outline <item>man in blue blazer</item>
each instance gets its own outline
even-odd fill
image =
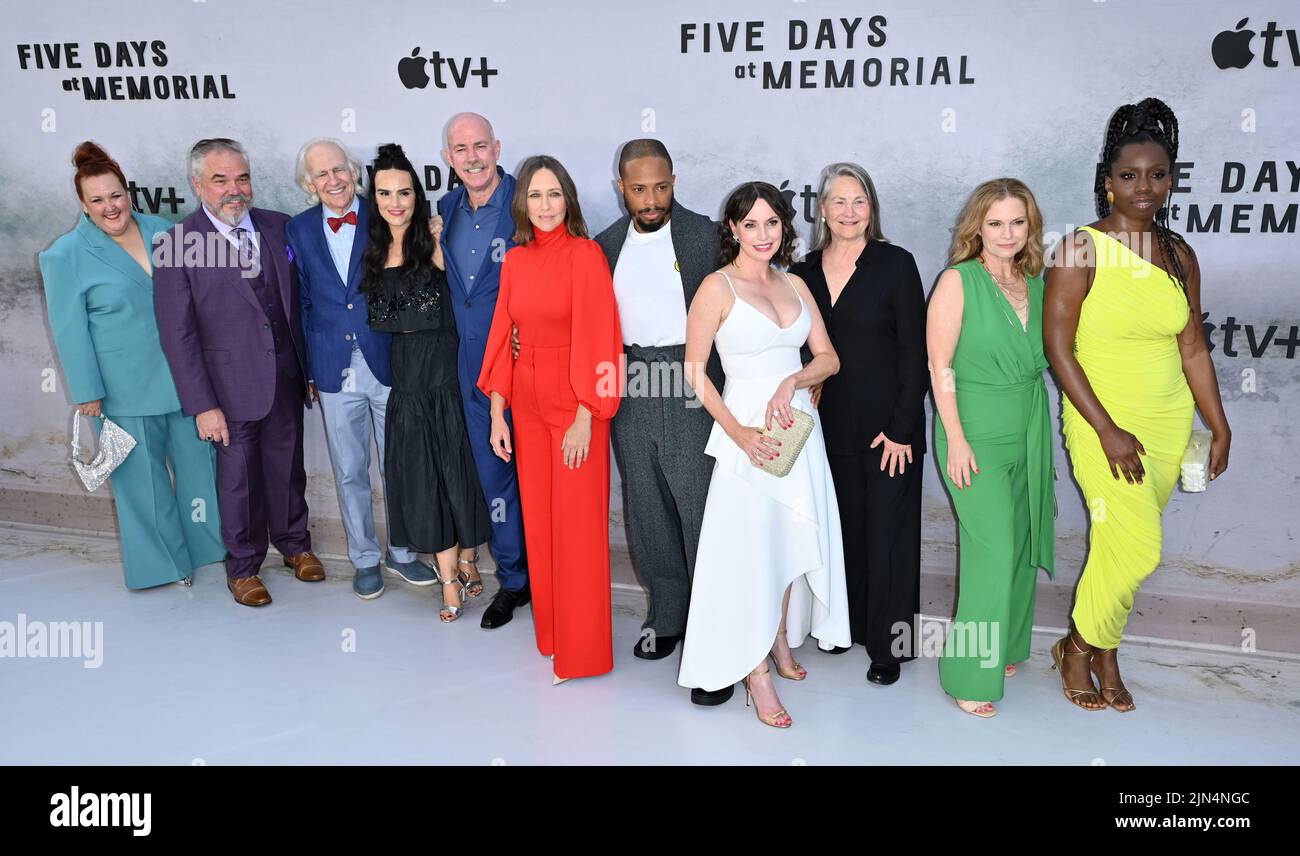
[[[492,525],[491,549],[496,562],[500,589],[484,613],[480,626],[489,629],[505,625],[512,617],[514,609],[530,601],[524,546],[523,527],[515,463],[500,460],[490,449],[490,402],[476,386],[497,301],[501,263],[515,230],[511,212],[516,180],[497,166],[501,148],[487,119],[472,112],[454,115],[445,128],[443,156],[463,184],[440,198],[437,209],[444,222],[442,237],[447,277],[459,336],[458,374],[470,444]]]
[[[365,295],[360,291],[363,254],[368,243],[369,211],[357,191],[362,168],[338,140],[322,138],[309,141],[297,154],[297,179],[313,206],[289,220],[285,230],[298,274],[302,324],[307,351],[308,377],[319,396],[350,560],[355,570],[353,588],[358,597],[371,600],[383,593],[380,546],[375,531],[370,473],[371,424],[382,468],[386,406],[390,390],[390,334],[370,331]],[[436,574],[405,546],[391,545],[382,565],[414,585],[426,586],[434,583]]]

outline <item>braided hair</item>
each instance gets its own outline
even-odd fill
[[[1153,97],[1144,99],[1136,104],[1124,104],[1113,113],[1108,123],[1100,161],[1097,165],[1094,187],[1095,205],[1099,218],[1105,218],[1110,212],[1110,204],[1107,199],[1105,182],[1121,149],[1128,144],[1151,142],[1161,146],[1168,155],[1172,169],[1178,154],[1178,121],[1172,109],[1161,100]],[[1187,289],[1185,272],[1175,248],[1176,244],[1191,251],[1182,237],[1168,226],[1169,207],[1167,201],[1155,215],[1154,228],[1158,250],[1170,276],[1186,295]]]

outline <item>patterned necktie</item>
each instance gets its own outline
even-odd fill
[[[252,240],[250,232],[242,227],[234,227],[229,234],[235,238],[238,249],[238,260],[241,266],[251,266],[257,261],[256,250]]]

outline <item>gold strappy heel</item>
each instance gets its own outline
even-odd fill
[[[794,662],[792,670],[788,672],[782,668],[778,660],[774,651],[770,651],[769,656],[776,668],[778,674],[783,678],[791,680],[800,681],[804,680],[807,675],[807,671],[799,662]],[[782,630],[777,632],[778,637],[782,637],[786,636],[786,631]],[[793,661],[793,652],[791,649],[791,657]]]
[[[759,711],[755,705],[755,712],[760,721],[766,725],[777,728],[788,728],[793,724],[792,719],[783,707],[772,715],[765,715]],[[746,676],[742,681],[746,691],[746,707],[751,706],[752,695],[750,685],[750,676]],[[758,675],[766,674],[771,670],[766,670],[754,674]],[[784,716],[784,724],[780,723]]]
[[[1130,712],[1136,709],[1136,705],[1131,693],[1125,686],[1109,687],[1103,685],[1101,675],[1090,665],[1090,671],[1096,677],[1102,699],[1112,708],[1121,713]],[[1124,697],[1127,697],[1127,702],[1123,701]],[[1118,703],[1126,706],[1117,706]],[[1114,694],[1108,696],[1108,692]]]
[[[1067,656],[1091,656],[1091,652],[1083,650],[1065,651],[1066,640],[1073,642],[1073,633],[1068,633],[1066,637],[1060,639],[1052,646],[1053,668],[1060,672],[1064,694],[1070,702],[1084,710],[1093,711],[1104,710],[1106,705],[1104,698],[1090,682],[1089,687],[1081,689],[1070,688],[1066,685],[1064,671],[1062,667],[1063,658]],[[1102,699],[1102,705],[1098,707],[1090,707],[1080,702],[1079,697],[1090,693]]]

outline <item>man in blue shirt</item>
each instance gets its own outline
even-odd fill
[[[446,270],[459,337],[458,374],[470,444],[492,525],[490,546],[497,565],[500,588],[482,617],[481,626],[490,630],[511,621],[514,609],[530,601],[517,477],[514,462],[503,462],[490,448],[490,401],[476,388],[498,295],[500,266],[515,230],[510,210],[515,188],[514,178],[497,166],[501,148],[487,119],[475,113],[461,113],[452,117],[445,127],[443,156],[463,184],[440,198],[437,209],[444,222],[442,237]]]
[[[285,230],[299,274],[301,313],[310,379],[319,396],[350,558],[355,570],[353,590],[362,599],[376,598],[385,590],[380,573],[381,553],[374,525],[370,468],[372,426],[382,470],[386,405],[390,389],[390,335],[369,330],[365,295],[361,293],[362,257],[368,241],[368,207],[357,193],[362,168],[336,139],[316,139],[303,146],[297,160],[297,181],[315,205],[290,220]],[[415,586],[434,584],[436,573],[406,547],[391,544],[382,565]]]

